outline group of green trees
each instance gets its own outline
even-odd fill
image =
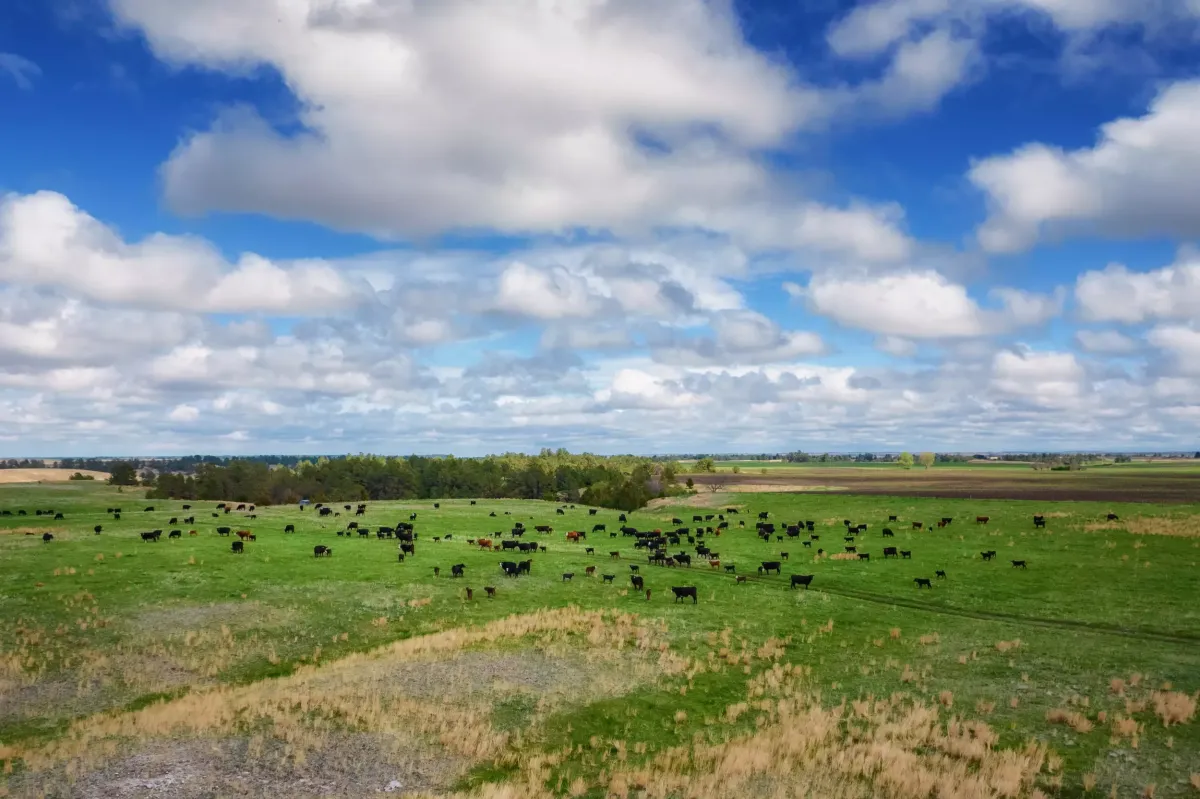
[[[200,463],[193,473],[159,473],[149,496],[155,498],[240,501],[266,505],[290,504],[305,498],[316,502],[458,498],[504,498],[578,502],[630,511],[675,489],[673,467],[630,456],[605,457],[546,450],[536,456],[513,454],[471,459],[414,456],[398,457],[363,455],[302,461],[292,466],[248,459],[234,459],[222,464]]]

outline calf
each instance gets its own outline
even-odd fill
[[[588,547],[586,548],[585,549],[585,554],[590,555],[594,555],[596,550],[592,547]]]
[[[563,509],[559,508],[560,509],[556,509],[556,514],[559,515],[565,515],[565,511]]]
[[[594,516],[598,513],[597,509],[593,508],[589,510],[589,516]]]
[[[935,576],[940,579],[946,578],[946,572],[943,570],[938,570],[935,572]]]
[[[885,559],[889,557],[898,557],[898,553],[896,547],[885,547],[883,550],[883,555]]]
[[[620,552],[618,551],[610,551],[609,556],[610,554],[610,559],[619,559],[620,557]]]
[[[918,589],[923,587],[930,588],[932,587],[931,581],[927,578],[914,578],[914,582],[915,582]]]
[[[857,552],[856,546],[845,546],[844,548],[845,552],[849,553],[853,553]]]
[[[1026,569],[1027,568],[1025,560],[1012,560],[1011,562],[1013,567],[1016,568]]]
[[[465,587],[465,598],[469,601],[473,600],[473,590],[469,587]]]
[[[102,531],[102,527],[101,525],[97,525],[93,528],[95,534],[100,534]]]
[[[631,583],[633,588],[640,591],[644,589],[644,578],[639,575],[631,575]]]
[[[286,534],[295,532],[295,528],[294,524],[289,524],[285,526],[285,527],[283,532]]]
[[[596,566],[589,566],[585,568],[585,576],[590,578],[594,576],[596,570]]]
[[[639,571],[639,567],[636,565],[630,565],[631,572],[636,573]]]
[[[911,559],[911,551],[907,550],[900,550],[900,554],[903,559]]]
[[[1035,515],[1033,518],[1033,521],[1035,528],[1045,528],[1046,525],[1044,516]]]
[[[869,561],[870,557],[870,553],[858,553],[858,559],[861,561]]]
[[[232,542],[232,553],[242,554],[244,551],[244,542],[240,540]]]
[[[728,564],[724,566],[724,571],[727,573],[733,573],[737,570],[735,564]]]
[[[882,537],[894,537],[894,534],[892,530],[885,528],[882,532]]]
[[[53,534],[47,532],[43,534],[42,539],[45,544],[53,540],[54,538]]]
[[[169,525],[173,525],[178,523],[178,521],[177,517],[171,517],[168,522]]]
[[[986,516],[977,516],[975,520],[977,524],[986,524],[990,521],[990,517]]]
[[[562,582],[570,581],[573,577],[575,573],[562,573]]]
[[[496,594],[496,588],[489,586],[485,586],[485,591],[488,598],[494,598]],[[474,502],[471,503],[474,504]]]
[[[758,574],[769,573],[774,570],[779,575],[781,572],[781,562],[762,562],[758,570]]]
[[[548,525],[535,525],[535,531],[539,533],[552,533],[552,527]]]
[[[198,535],[198,531],[194,529],[190,529],[188,532],[189,537],[190,536],[196,536]]]
[[[788,560],[789,558],[789,553],[787,552],[780,552],[780,556],[782,560]]]
[[[735,577],[738,584],[743,583],[747,582],[747,577],[743,575],[739,575]]]
[[[1108,513],[1106,517],[1107,521],[1115,521],[1119,520],[1118,514],[1113,513]]]
[[[606,584],[614,582],[615,576],[616,575],[606,574],[602,575],[603,581]]]
[[[898,520],[898,516],[896,515],[889,515],[888,520],[890,522],[897,522]]]
[[[813,580],[815,575],[791,575],[790,580],[790,588],[793,589],[799,585],[803,585],[807,590]]]
[[[912,524],[912,529],[920,530],[923,526],[923,523],[915,520]]]
[[[314,547],[314,557],[318,557],[325,556],[327,557],[332,555],[332,549],[326,546],[322,545],[318,545]]]
[[[59,512],[54,515],[54,520],[64,520],[64,517],[65,518],[63,513]]]
[[[985,552],[981,552],[981,556],[984,561],[990,561],[996,557],[996,551],[987,551]]]
[[[451,566],[451,574],[453,578],[463,577],[465,573],[465,564],[456,564]]]
[[[687,587],[672,587],[672,591],[675,597],[675,601],[677,602],[685,598],[690,597],[693,599],[693,604],[698,604],[698,595],[696,587],[692,586]]]

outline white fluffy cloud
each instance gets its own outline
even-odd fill
[[[347,309],[356,301],[356,289],[340,274],[325,263],[295,263],[284,267],[254,255],[245,255],[235,264],[229,264],[211,244],[199,239],[156,234],[136,243],[125,242],[116,232],[78,208],[61,194],[46,191],[30,195],[8,195],[0,199],[0,280],[18,284],[66,288],[86,298],[110,304],[198,312],[260,312],[278,314],[316,314]]]
[[[789,283],[784,287],[795,297],[804,299],[814,312],[831,318],[843,325],[890,336],[913,338],[953,338],[983,336],[1008,332],[1016,328],[1041,324],[1055,316],[1061,308],[1061,298],[1008,289],[993,289],[992,293],[1002,307],[994,310],[980,307],[964,286],[954,283],[935,271],[910,271],[879,276],[855,278],[821,274],[815,277],[806,288]]]
[[[978,232],[980,244],[991,252],[1013,252],[1026,249],[1044,235],[1080,233],[1126,236],[1170,235],[1185,239],[1200,237],[1200,208],[1195,201],[1195,187],[1200,181],[1200,150],[1194,143],[1200,139],[1200,80],[1176,82],[1161,91],[1143,117],[1118,119],[1103,126],[1096,146],[1070,151],[1042,143],[1029,144],[1008,155],[990,157],[972,164],[968,178],[986,194],[992,212]]]
[[[1115,330],[1093,330],[1083,329],[1076,332],[1076,340],[1085,351],[1102,354],[1128,354],[1136,351],[1139,346],[1137,341]]]
[[[1180,373],[1188,375],[1200,375],[1200,332],[1192,327],[1177,325],[1155,327],[1148,333],[1147,338],[1150,343],[1170,356]]]
[[[1081,314],[1088,320],[1133,324],[1156,319],[1200,319],[1200,260],[1194,252],[1185,252],[1177,263],[1171,266],[1147,272],[1134,272],[1121,265],[1115,264],[1099,271],[1089,271],[1079,276],[1076,282],[1075,295]]]

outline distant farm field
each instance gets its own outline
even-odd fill
[[[0,495],[0,617],[0,795],[75,797],[344,796],[501,797],[873,797],[1196,796],[1200,784],[1200,504],[920,497],[850,493],[709,493],[628,515],[639,531],[689,529],[668,552],[691,554],[691,566],[653,566],[613,511],[522,501],[369,502],[362,517],[336,503],[337,517],[291,506],[222,513],[210,502],[165,502],[98,483],[6,485]],[[397,540],[376,534],[415,515],[416,552],[399,561]],[[484,537],[545,547],[530,555],[480,548]],[[219,525],[255,534],[237,555]],[[499,563],[532,559],[529,575],[506,577]],[[760,512],[777,528],[763,539],[754,532]],[[696,600],[674,601],[671,587],[695,587]],[[792,575],[812,576],[811,587],[790,587]],[[633,566],[651,595],[632,589]],[[371,532],[338,536],[352,521]],[[141,531],[164,530],[158,542],[142,541]],[[518,520],[529,530],[517,540],[509,533]]]
[[[73,474],[80,474],[90,476],[95,480],[100,481],[107,480],[109,474],[103,472],[84,470],[49,468],[38,468],[34,469],[0,469],[0,484],[51,482],[68,482]]]
[[[839,491],[858,494],[955,498],[1030,499],[1050,501],[1087,500],[1110,502],[1188,503],[1200,501],[1200,462],[1172,461],[1098,466],[1075,472],[1036,471],[1027,464],[991,463],[965,464],[939,464],[927,470],[918,466],[907,470],[895,464],[858,464],[820,465],[775,464],[758,468],[747,465],[755,462],[721,462],[716,473],[686,475],[701,487],[719,486],[723,491]],[[740,473],[731,472],[736,464]]]

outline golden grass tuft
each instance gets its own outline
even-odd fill
[[[1083,790],[1090,793],[1095,788],[1097,781],[1096,774],[1089,772],[1083,775],[1082,780]]]
[[[1155,714],[1162,720],[1164,728],[1176,724],[1188,723],[1196,714],[1196,698],[1180,692],[1166,691],[1157,691],[1152,694]]]
[[[927,646],[936,644],[940,642],[940,635],[936,632],[920,636],[918,640],[920,645]]]
[[[1112,678],[1109,683],[1110,691],[1119,696],[1123,696],[1126,688],[1126,683],[1124,679],[1120,678]]]
[[[976,702],[975,708],[977,712],[983,715],[987,715],[993,712],[996,705],[994,701],[981,699]]]
[[[948,690],[944,690],[940,692],[938,699],[941,705],[946,708],[953,708],[953,692]]]
[[[1046,712],[1046,718],[1047,722],[1065,724],[1069,726],[1077,732],[1084,735],[1093,729],[1093,723],[1080,713],[1060,708],[1056,708]]]
[[[995,647],[999,652],[1004,653],[1017,648],[1021,647],[1021,642],[1018,638],[1011,641],[998,641],[995,645]]]
[[[1200,773],[1192,773],[1190,776],[1190,784],[1196,791],[1200,791]]]
[[[901,637],[901,632],[900,628],[891,628],[889,632],[889,637],[893,640],[899,640]]]
[[[857,561],[858,559],[857,554],[844,552],[840,553],[835,553],[828,555],[830,560],[847,561]]]

